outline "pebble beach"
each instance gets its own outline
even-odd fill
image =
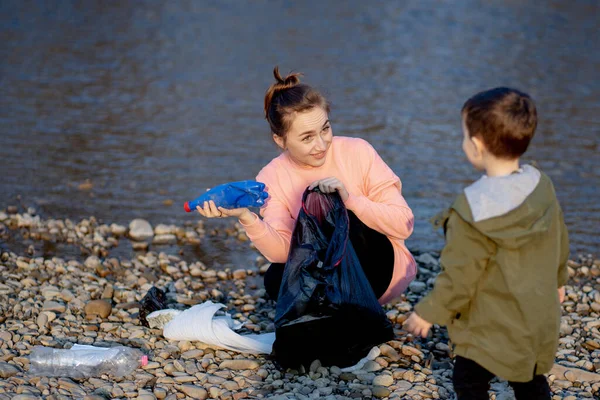
[[[139,320],[140,301],[153,286],[165,290],[170,308],[182,310],[208,300],[223,303],[231,317],[245,324],[241,333],[264,333],[274,331],[275,303],[267,298],[261,279],[269,264],[251,245],[240,226],[232,222],[218,233],[232,239],[256,255],[253,262],[231,268],[221,268],[198,261],[186,261],[181,255],[164,252],[165,247],[200,245],[217,231],[200,220],[183,226],[161,224],[154,226],[143,220],[134,220],[127,226],[97,221],[92,217],[78,221],[43,219],[34,210],[8,207],[0,212],[0,400],[59,399],[255,399],[262,398],[287,399],[453,399],[451,346],[445,329],[436,326],[428,339],[413,338],[400,328],[413,306],[432,286],[439,269],[439,253],[415,254],[419,267],[418,277],[400,299],[384,308],[389,319],[394,323],[395,339],[378,347],[373,356],[359,371],[344,372],[338,367],[324,367],[317,359],[305,370],[279,370],[267,356],[249,355],[212,347],[200,342],[170,341],[164,338],[161,330],[144,327]],[[570,278],[562,308],[561,335],[555,366],[548,376],[554,399],[600,399],[600,260],[589,254],[572,254],[569,263]],[[82,379],[40,377],[29,374],[29,354],[35,345],[69,349],[74,343],[106,347],[124,345],[141,349],[149,358],[149,363],[123,379],[107,375]],[[41,246],[74,246],[81,250],[76,257],[42,256],[36,254]],[[492,399],[513,399],[512,391],[504,381],[494,380],[490,394]],[[111,254],[116,247],[130,247],[131,257],[116,257]]]

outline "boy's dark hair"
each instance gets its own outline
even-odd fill
[[[476,137],[481,138],[487,150],[496,157],[507,159],[516,159],[525,153],[531,140],[534,135],[537,124],[537,112],[534,102],[528,94],[511,88],[499,87],[476,94],[466,101],[462,109],[462,113],[470,137]]]

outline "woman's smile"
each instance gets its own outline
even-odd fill
[[[326,156],[327,152],[325,151],[311,155],[315,158],[318,159],[322,159]]]

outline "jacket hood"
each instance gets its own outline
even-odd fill
[[[532,166],[526,165],[517,173],[502,177],[484,177],[465,189],[464,193],[459,196],[452,207],[462,218],[499,245],[506,248],[516,248],[522,246],[538,235],[542,234],[548,230],[552,222],[553,208],[558,206],[551,180],[542,172]]]

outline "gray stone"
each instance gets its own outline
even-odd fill
[[[155,244],[173,244],[177,242],[177,239],[175,235],[171,234],[160,234],[162,235],[158,235],[154,236],[152,243]]]
[[[414,347],[406,345],[403,345],[401,350],[404,355],[408,356],[412,356],[414,355],[420,358],[421,358],[425,357],[422,351]]]
[[[414,293],[420,293],[426,290],[428,288],[427,287],[426,283],[418,281],[414,281],[409,284],[409,290],[413,292]]]
[[[95,300],[90,302],[85,306],[84,310],[87,316],[93,317],[94,316],[98,316],[102,318],[106,318],[110,315],[112,310],[112,306],[110,302],[106,300],[100,299],[102,300]]]
[[[383,398],[388,397],[392,393],[391,392],[388,388],[380,386],[373,386],[371,389],[372,395],[377,398]]]
[[[429,266],[435,266],[439,265],[439,260],[428,253],[424,253],[414,258],[418,263],[423,264]]]
[[[158,224],[154,229],[154,233],[157,235],[163,235],[174,234],[177,228],[176,227],[172,225]]]
[[[244,269],[238,269],[232,272],[233,279],[242,279],[246,278],[247,274],[246,270]]]
[[[115,224],[114,223],[110,225],[110,227],[111,233],[116,236],[121,236],[125,234],[127,230],[127,228],[121,225]]]
[[[321,364],[320,360],[316,359],[318,360],[313,360],[309,368],[309,371],[314,373],[315,372],[316,372],[318,368],[320,368],[322,364]]]
[[[200,358],[204,355],[204,351],[202,350],[197,349],[194,349],[186,351],[180,356],[184,359],[196,359]]]
[[[376,376],[373,380],[373,385],[386,387],[392,385],[394,382],[394,378],[390,375],[384,374],[382,375]]]
[[[182,385],[178,387],[180,391],[193,398],[194,399],[198,399],[203,400],[207,398],[208,394],[207,390],[201,387],[194,385]]]
[[[387,357],[392,361],[397,361],[401,358],[400,357],[398,353],[395,349],[390,346],[386,344],[384,344],[380,346],[380,350],[382,355]]]
[[[138,251],[144,251],[148,249],[149,247],[148,243],[143,241],[132,241],[131,243],[133,250]]]
[[[145,394],[140,394],[137,398],[137,400],[156,400],[156,396],[153,394],[143,393]]]
[[[396,381],[395,385],[397,388],[397,390],[406,391],[410,390],[412,387],[412,383],[408,381],[404,380],[398,380],[400,381]]]
[[[230,391],[235,391],[239,389],[239,384],[234,381],[226,381],[221,384],[222,387]]]
[[[573,379],[573,381],[586,382],[600,382],[600,374],[594,373],[576,368],[568,368],[558,364],[554,364],[549,374],[555,375],[558,380],[566,380],[570,383],[571,381],[567,378]],[[571,373],[566,374],[568,370]]]
[[[246,359],[234,359],[232,360],[226,360],[222,362],[219,366],[220,369],[247,370],[252,370],[257,369],[260,365],[256,360]]]
[[[45,328],[48,323],[48,315],[45,313],[43,312],[38,315],[36,322],[39,328],[41,329]]]
[[[342,372],[339,376],[340,379],[346,381],[353,381],[355,378],[356,380],[356,375],[354,373],[348,372]]]
[[[573,327],[569,324],[565,322],[562,322],[560,325],[560,331],[561,335],[566,336],[571,335],[573,332]]]
[[[146,240],[152,238],[154,234],[152,227],[149,222],[143,219],[135,219],[130,222],[129,229],[129,235],[132,239],[140,241]]]
[[[61,303],[53,301],[44,301],[42,310],[45,311],[50,311],[59,313],[63,313],[66,309],[65,305]]]
[[[5,379],[13,376],[19,373],[20,372],[18,368],[11,364],[4,362],[0,362],[0,378],[1,378]]]
[[[382,366],[378,363],[374,361],[370,360],[365,363],[365,364],[361,369],[366,372],[373,372],[378,371],[382,369]]]
[[[90,256],[85,260],[84,264],[87,268],[92,269],[94,269],[101,265],[99,258],[96,256]]]

